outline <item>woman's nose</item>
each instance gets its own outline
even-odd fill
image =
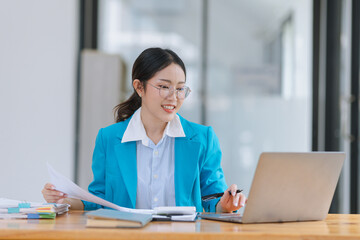
[[[178,92],[173,88],[171,90],[170,88],[169,95],[166,97],[169,99],[176,99],[177,97]]]

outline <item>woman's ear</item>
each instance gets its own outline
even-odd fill
[[[135,90],[140,97],[142,97],[144,90],[143,85],[140,80],[136,79],[133,82],[133,86]]]

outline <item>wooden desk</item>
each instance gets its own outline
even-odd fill
[[[360,239],[360,215],[333,214],[329,215],[325,221],[303,222],[267,224],[238,224],[221,222],[206,220],[199,220],[194,223],[170,222],[152,222],[142,229],[94,229],[85,227],[86,218],[82,211],[72,211],[64,215],[60,216],[53,220],[0,220],[0,239],[155,239],[184,239],[188,240],[195,239],[217,240],[224,239],[324,239]]]

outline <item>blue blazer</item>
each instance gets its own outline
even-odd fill
[[[219,199],[211,200],[207,202],[202,201],[200,197],[215,193],[224,192],[227,188],[221,164],[221,152],[218,140],[212,128],[190,122],[179,116],[186,137],[181,137],[175,138],[175,168],[174,173],[175,195],[176,206],[195,206],[197,211],[215,212]],[[93,155],[92,169],[94,178],[88,188],[89,192],[99,197],[123,207],[131,208],[135,208],[136,204],[137,182],[137,171],[136,142],[129,142],[121,143],[122,138],[130,120],[130,118],[126,120],[109,126],[105,128],[100,129],[96,139],[95,149]],[[94,203],[83,201],[85,210],[92,210],[103,207]]]

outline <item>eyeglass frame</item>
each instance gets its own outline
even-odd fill
[[[187,88],[188,90],[188,94],[185,93],[185,97],[180,99],[178,94],[180,90],[178,89],[175,90],[175,87],[171,87],[171,91],[169,86],[169,94],[165,97],[161,96],[160,92],[162,88],[160,87],[155,86],[150,83],[147,82],[146,84],[148,84],[155,88],[159,90],[159,96],[164,97],[162,98],[167,98],[176,92],[176,97],[179,99],[183,100],[187,98],[191,92],[191,91],[190,87],[186,86],[182,87],[183,88]],[[166,90],[165,88],[164,90]]]

